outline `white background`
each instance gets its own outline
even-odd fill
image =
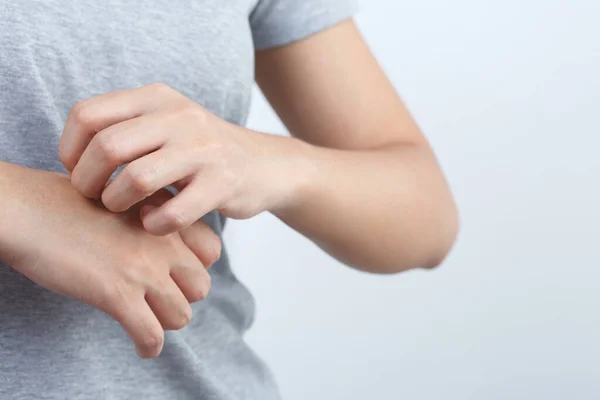
[[[272,367],[286,400],[327,399],[488,399],[600,399],[600,210],[600,137],[600,3],[596,0],[422,0],[416,1],[365,0],[357,22],[375,53],[433,145],[449,179],[461,211],[462,231],[456,248],[443,266],[432,272],[411,272],[392,277],[370,276],[343,267],[268,214],[245,222],[230,222],[226,235],[236,272],[255,294],[259,313],[247,340]],[[249,126],[268,132],[285,131],[263,99],[257,94]]]

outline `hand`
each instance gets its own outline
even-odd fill
[[[100,203],[86,199],[73,188],[66,175],[15,167],[10,178],[11,195],[4,227],[19,226],[18,230],[3,238],[0,254],[6,263],[38,284],[54,292],[80,300],[107,313],[120,323],[135,343],[140,357],[153,357],[159,354],[162,347],[164,331],[180,329],[190,321],[192,311],[189,303],[204,299],[210,289],[210,277],[206,268],[220,256],[220,240],[206,225],[199,221],[182,232],[159,238],[146,232],[140,223],[138,206],[125,213],[115,214],[105,209]],[[144,202],[140,212],[147,213],[152,207],[159,206],[171,196],[162,191]]]
[[[242,219],[282,206],[293,199],[299,176],[306,168],[300,167],[292,144],[300,141],[253,132],[226,122],[162,83],[136,89],[115,92],[88,99],[75,105],[70,113],[61,139],[59,152],[62,162],[71,173],[71,181],[74,187],[87,197],[101,200],[110,211],[119,212],[126,210],[162,188],[173,184],[180,192],[177,196],[143,218],[143,224],[148,232],[158,235],[165,235],[187,227],[211,210],[218,210],[225,216]],[[108,180],[118,167],[130,163],[108,186]]]

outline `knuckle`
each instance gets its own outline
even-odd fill
[[[208,121],[208,115],[206,111],[201,107],[195,103],[186,101],[181,105],[175,113],[175,118],[180,119],[192,119],[196,125],[201,126],[205,126]]]
[[[156,82],[151,84],[147,87],[156,95],[161,96],[167,95],[171,95],[174,91],[170,86],[161,82]]]
[[[58,153],[60,161],[70,170],[74,169],[75,160],[72,154],[68,153],[62,140],[59,145]]]
[[[125,261],[124,265],[128,265],[128,268],[123,268],[120,272],[121,278],[120,278],[124,285],[131,287],[145,286],[154,278],[155,270],[153,267],[153,263],[148,259],[148,256],[144,249],[132,249],[130,258]]]
[[[196,289],[189,295],[190,297],[190,299],[189,299],[191,303],[194,303],[202,301],[206,298],[206,294],[204,293],[200,290]]]
[[[172,315],[168,317],[168,321],[163,323],[163,324],[167,330],[177,330],[182,329],[187,326],[191,322],[192,318],[192,311],[190,305],[186,302],[186,306],[182,306],[175,309]]]
[[[187,221],[183,213],[177,209],[171,207],[167,207],[164,211],[164,216],[165,220],[170,227],[180,230],[184,228],[188,225]]]
[[[216,237],[212,240],[211,249],[211,250],[208,257],[208,262],[209,266],[215,263],[221,258],[222,252],[222,243],[220,238],[219,237],[215,235]]]
[[[194,288],[191,294],[192,300],[194,302],[198,302],[203,300],[207,298],[210,292],[211,286],[212,286],[210,274],[207,274],[201,278],[198,282],[199,282]]]
[[[76,103],[72,108],[70,114],[71,118],[76,122],[81,125],[89,125],[93,123],[94,118],[93,114],[91,110],[90,103],[87,99]]]
[[[192,293],[190,295],[190,302],[195,303],[195,302],[199,302],[205,300],[208,295],[208,290],[203,287],[199,287],[194,289]]]
[[[104,132],[99,134],[94,137],[95,144],[103,156],[109,163],[118,165],[121,161],[119,145],[116,139],[116,136],[108,132]]]
[[[150,170],[142,168],[136,167],[132,164],[125,169],[126,177],[130,186],[137,192],[146,195],[152,194],[153,179],[154,181],[153,175]]]
[[[179,324],[178,322],[179,328],[177,329],[180,329],[186,326],[191,322],[192,318],[192,312],[191,308],[188,304],[186,308],[185,306],[181,311],[180,309],[179,320]]]
[[[163,335],[156,333],[150,333],[145,336],[139,344],[141,346],[145,349],[148,350],[155,350],[163,346],[164,340],[164,339]]]

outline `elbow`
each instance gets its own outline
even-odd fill
[[[370,237],[375,239],[362,241],[360,245],[347,245],[341,248],[321,247],[340,261],[350,267],[367,273],[387,275],[392,275],[411,270],[419,269],[424,270],[433,270],[443,265],[455,244],[459,233],[459,213],[454,200],[449,190],[445,190],[440,196],[413,196],[411,205],[403,204],[397,217],[388,215],[383,226],[371,231]],[[426,201],[431,198],[436,198],[436,201]],[[412,211],[407,213],[407,209]]]
[[[439,215],[434,226],[430,227],[430,232],[437,232],[429,237],[435,238],[431,242],[424,262],[416,268],[431,270],[435,269],[442,265],[449,255],[457,240],[460,228],[460,220],[458,210],[453,200],[451,200],[449,205]]]
[[[393,263],[388,262],[381,265],[372,272],[383,274],[395,274],[414,269],[429,270],[433,270],[439,268],[444,263],[454,246],[458,237],[460,226],[459,214],[455,202],[451,199],[436,212],[434,218],[428,219],[427,223],[421,224],[421,229],[416,229],[422,233],[413,237],[414,242],[410,243],[405,243],[397,248],[402,248],[401,254],[397,255]]]
[[[366,259],[361,257],[349,258],[335,257],[340,261],[350,267],[370,274],[387,275],[393,275],[412,270],[434,270],[443,265],[455,244],[459,231],[459,219],[456,210],[448,213],[438,224],[425,230],[426,233],[414,242],[407,243],[385,252],[381,252],[377,255],[372,255]]]
[[[395,257],[395,266],[387,264],[379,273],[392,274],[414,269],[431,270],[436,269],[444,264],[455,244],[459,235],[460,219],[458,208],[447,182],[435,163],[433,168],[428,157],[427,167],[422,170],[430,173],[418,174],[419,179],[415,180],[403,190],[413,196],[404,196],[402,204],[398,207],[401,211],[398,218],[390,218],[397,221],[396,226],[399,232],[395,240],[395,251],[390,251]]]
[[[390,243],[390,247],[387,251],[368,252],[368,255],[351,251],[336,252],[327,251],[345,265],[357,270],[372,274],[385,275],[393,275],[412,270],[434,270],[441,266],[447,258],[455,244],[459,231],[459,221],[458,214],[455,210],[449,212],[434,225],[426,228],[420,238],[415,236],[415,241],[405,242],[400,246]]]

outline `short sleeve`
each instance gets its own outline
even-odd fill
[[[250,19],[255,49],[260,50],[282,46],[310,36],[354,16],[358,9],[358,0],[259,0],[251,14]]]

